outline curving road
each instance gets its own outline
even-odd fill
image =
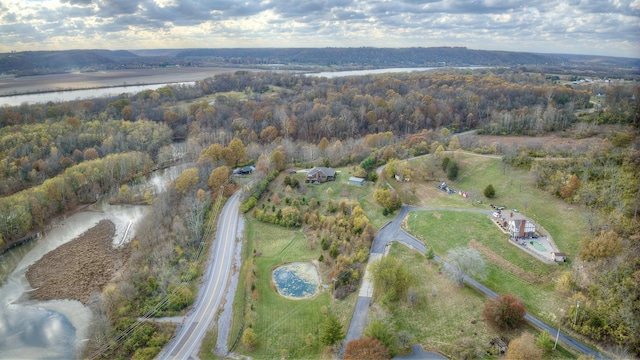
[[[387,246],[394,241],[402,243],[424,254],[428,251],[423,243],[407,233],[401,227],[402,220],[413,211],[418,210],[448,210],[478,212],[490,214],[492,211],[473,209],[451,209],[435,207],[412,207],[403,205],[399,212],[398,216],[380,229],[376,235],[370,253],[370,263],[374,259],[378,258],[383,255]],[[352,319],[343,344],[345,344],[352,340],[361,338],[366,324],[367,316],[371,300],[372,289],[366,293],[361,292],[357,300]],[[559,340],[578,351],[585,354],[592,356],[597,359],[608,359],[605,355],[570,337],[562,332],[559,332]],[[527,312],[525,319],[542,330],[546,330],[552,335],[557,333],[558,329],[548,325]],[[464,281],[470,286],[493,298],[499,295],[468,276],[464,276]],[[439,263],[444,263],[442,259],[435,255],[434,260]]]
[[[234,250],[239,214],[239,191],[228,199],[222,210],[218,221],[216,234],[211,253],[211,257],[194,307],[184,319],[178,329],[175,337],[159,356],[160,359],[196,359],[202,339],[210,327],[223,298],[230,274],[233,261]]]

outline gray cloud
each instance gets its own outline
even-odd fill
[[[585,54],[597,47],[587,45],[600,41],[608,47],[605,53],[617,52],[640,57],[640,0],[342,0],[65,0],[60,0],[59,7],[45,8],[39,0],[24,0],[16,7],[17,0],[0,0],[0,36],[5,44],[0,44],[0,52],[16,44],[32,48],[42,39],[57,39],[51,43],[64,43],[64,37],[93,38],[98,36],[113,42],[107,46],[125,48],[161,37],[177,44],[186,41],[200,42],[215,39],[215,46],[299,46],[327,46],[422,46],[445,45],[487,48],[513,46],[515,51],[534,46],[541,48],[574,49],[581,45]],[[17,27],[26,32],[24,38],[15,37]]]

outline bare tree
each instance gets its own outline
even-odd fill
[[[465,275],[482,279],[486,276],[486,262],[477,250],[463,247],[458,247],[448,251],[445,257],[446,262],[443,265],[443,269],[448,276],[459,285],[462,285],[464,280]]]

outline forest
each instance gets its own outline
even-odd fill
[[[118,284],[110,285],[93,309],[103,315],[90,349],[97,348],[154,306],[154,302],[176,291],[174,283],[200,275],[202,263],[197,257],[199,239],[211,216],[211,207],[235,188],[228,186],[222,195],[217,191],[237,165],[256,164],[255,187],[246,194],[244,209],[258,220],[309,231],[335,265],[334,275],[345,275],[341,294],[355,290],[362,261],[375,231],[357,206],[349,203],[319,204],[310,199],[290,204],[279,213],[260,207],[252,208],[278,173],[292,163],[302,166],[357,166],[365,172],[387,162],[400,166],[396,160],[449,148],[456,134],[474,129],[477,134],[539,136],[552,133],[575,138],[605,136],[607,147],[586,153],[522,147],[502,153],[494,144],[456,144],[466,150],[504,155],[504,164],[525,168],[535,174],[538,187],[568,202],[592,209],[592,237],[583,241],[579,258],[557,284],[567,299],[582,299],[581,321],[573,324],[569,313],[564,325],[596,341],[627,347],[633,354],[640,354],[640,343],[634,334],[640,333],[640,231],[638,214],[640,199],[640,136],[640,87],[636,81],[611,80],[574,86],[568,79],[561,83],[545,74],[502,68],[467,70],[451,69],[424,73],[373,75],[330,79],[285,72],[236,72],[198,81],[194,86],[169,86],[136,94],[63,103],[51,103],[0,108],[0,248],[4,249],[40,230],[51,218],[108,194],[115,197],[122,186],[168,163],[167,145],[174,141],[184,141],[189,151],[184,160],[195,163],[179,177],[170,191],[152,200],[153,210],[136,239],[128,270]],[[147,324],[137,341],[118,351],[141,356],[159,351],[160,330]],[[196,282],[174,297],[166,314],[172,314],[192,304]],[[378,189],[376,197],[386,212],[394,212],[400,199],[388,189]],[[293,189],[300,185],[290,179],[283,185]],[[557,161],[533,161],[545,157],[563,157]],[[597,94],[604,94],[601,101],[593,101]]]

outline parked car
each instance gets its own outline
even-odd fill
[[[500,214],[496,212],[493,212],[493,216],[497,218],[501,215]]]

